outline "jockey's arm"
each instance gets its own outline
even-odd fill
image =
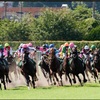
[[[13,55],[12,48],[10,48],[10,55]]]

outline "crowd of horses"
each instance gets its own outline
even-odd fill
[[[30,82],[34,89],[36,87],[35,82],[36,81],[38,80],[37,73],[37,67],[40,67],[41,71],[42,71],[44,76],[47,80],[49,85],[56,85],[56,82],[59,85],[63,86],[62,77],[64,74],[67,81],[69,80],[70,84],[76,83],[76,77],[77,77],[79,81],[81,86],[88,81],[90,81],[90,76],[89,78],[88,71],[91,75],[91,77],[93,77],[96,83],[96,80],[98,80],[98,76],[100,71],[100,51],[99,49],[95,50],[93,56],[94,54],[93,60],[91,63],[90,60],[87,59],[86,62],[85,62],[76,55],[78,54],[73,53],[71,57],[66,57],[62,59],[61,58],[57,58],[54,53],[54,49],[52,49],[49,54],[50,55],[44,54],[43,55],[37,66],[37,62],[33,61],[28,57],[29,53],[26,52],[23,59],[22,64],[20,68],[17,66],[16,61],[18,61],[18,59],[17,57],[9,56],[7,57],[7,61],[11,63],[5,67],[0,62],[0,89],[2,89],[1,83],[2,84],[3,82],[4,88],[5,89],[6,89],[6,85],[7,83],[12,81],[10,75],[11,71],[12,73],[13,71],[17,78],[17,74],[20,73],[25,77],[27,86],[28,86],[29,88]],[[79,74],[82,74],[83,78],[80,77]],[[30,78],[31,76],[31,80]],[[99,81],[100,83],[100,80]]]

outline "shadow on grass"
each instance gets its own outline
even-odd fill
[[[66,87],[70,88],[74,87],[72,88],[85,87],[98,87],[96,88],[100,87],[100,84],[98,83],[87,83],[82,86],[79,84],[73,84],[72,86],[70,85],[56,86],[42,87],[37,87],[34,89],[42,89],[46,90],[50,89],[59,88],[65,87],[68,88]],[[17,87],[9,89],[6,90],[28,90],[27,86],[17,86]],[[32,87],[29,89],[33,89],[34,90]]]
[[[72,86],[70,85],[65,85],[62,87],[77,87],[75,88],[79,87],[100,87],[100,84],[98,83],[85,83],[87,84],[83,84],[83,86],[82,86],[79,84],[73,84]]]
[[[27,88],[27,86],[19,86],[15,87],[7,90],[26,90]]]

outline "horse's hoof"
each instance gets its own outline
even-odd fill
[[[53,84],[56,85],[56,83]]]
[[[35,89],[35,86],[32,87]]]
[[[76,81],[77,80],[73,79],[73,82],[76,83]]]
[[[13,81],[9,80],[9,84],[10,83]]]
[[[83,84],[80,85],[83,87]]]
[[[85,84],[87,81],[87,79],[85,79],[84,82]]]

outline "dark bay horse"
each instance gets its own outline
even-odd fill
[[[46,55],[42,55],[42,59],[40,63],[39,62],[39,66],[40,66],[44,76],[47,80],[49,84],[49,78],[51,83],[52,85],[52,82],[50,70],[49,66],[48,55],[44,54]],[[49,74],[49,77],[48,76]]]
[[[74,77],[74,81],[76,81],[75,76],[77,76],[78,79],[81,85],[81,87],[83,85],[81,81],[81,78],[79,77],[79,74],[82,74],[83,75],[83,78],[84,80],[82,81],[87,82],[87,80],[85,76],[85,73],[84,72],[86,68],[86,66],[85,63],[81,60],[81,58],[79,58],[77,52],[73,50],[73,52],[72,52],[72,57],[69,58],[65,58],[64,62],[65,62],[65,65],[64,65],[66,69],[66,74],[68,76],[71,85],[72,85],[71,79],[69,75],[69,73],[72,73]],[[75,83],[75,82],[74,83]]]
[[[4,73],[5,79],[6,77],[6,82],[9,83],[7,82],[11,83],[11,81],[9,77],[9,67],[8,63],[5,58],[0,58],[0,62],[1,66],[3,66],[5,70]]]
[[[63,72],[62,74],[63,67],[62,69],[62,63],[61,63],[59,59],[58,61],[58,59],[55,55],[55,51],[53,47],[51,50],[50,48],[49,59],[49,63],[50,71],[54,77],[53,76],[53,80],[55,85],[56,83],[54,78],[55,76],[57,83],[58,81],[59,86],[60,84],[63,85],[62,80],[62,76]],[[59,84],[59,80],[56,74],[58,74],[60,78],[60,82]]]
[[[26,80],[28,88],[29,88],[29,84],[31,81],[29,76],[31,76],[32,80],[33,89],[34,87],[35,89],[35,85],[36,71],[36,64],[33,60],[32,62],[32,59],[29,58],[29,53],[27,52],[25,52],[23,63],[23,65],[21,69],[22,69],[22,73],[24,76]]]
[[[95,74],[95,79],[97,78],[98,80],[98,74],[100,71],[100,49],[98,49],[94,51],[94,57],[92,65],[94,74]],[[99,82],[100,84],[100,79]],[[96,81],[97,80],[95,80],[95,81]]]
[[[2,91],[2,85],[1,87],[2,83],[1,85],[2,82],[4,86],[5,91],[6,90],[6,86],[5,77],[5,68],[0,62],[0,88]]]

